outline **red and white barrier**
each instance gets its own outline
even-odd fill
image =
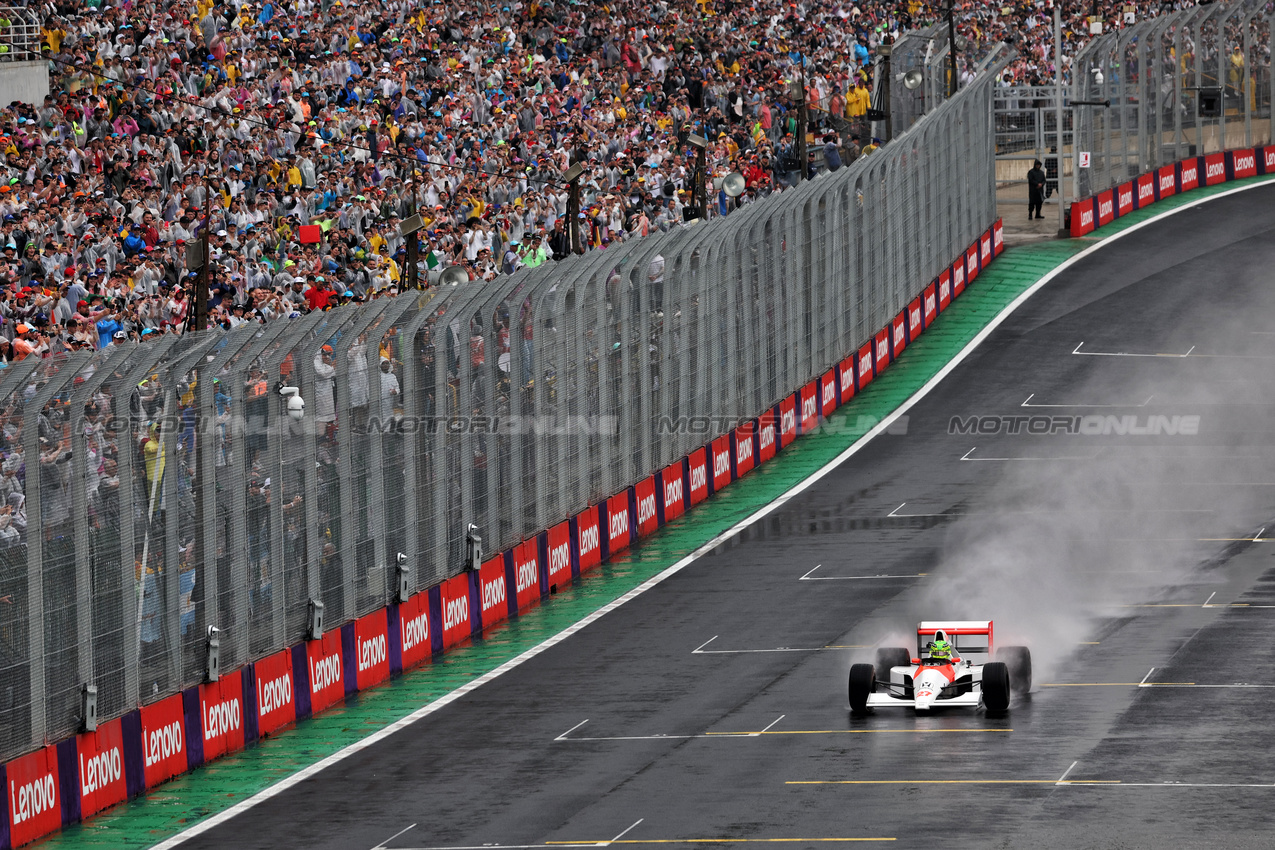
[[[426,591],[414,595],[398,606],[400,650],[403,670],[406,670],[427,660],[432,655],[432,632],[429,605],[429,595]]]
[[[243,678],[238,673],[219,678],[218,682],[201,684],[198,689],[203,762],[210,761],[230,752],[242,749],[245,744],[245,723],[246,709],[243,691]],[[380,613],[384,616],[384,608]]]
[[[855,355],[852,354],[841,361],[839,365],[840,395],[840,402],[844,404],[850,401],[855,393]]]
[[[758,443],[758,464],[764,463],[775,456],[778,444],[778,430],[776,422],[774,408],[763,413],[759,420]]]
[[[825,419],[835,411],[839,403],[837,393],[837,377],[836,368],[824,374],[820,380],[820,414]]]
[[[102,810],[127,799],[128,791],[125,770],[124,742],[121,719],[116,718],[99,726],[96,731],[77,735],[76,739],[78,780],[81,818],[85,819]],[[205,761],[216,756],[208,756],[207,738],[205,744]],[[234,675],[235,679],[242,681],[240,676]],[[243,742],[240,734],[240,747]]]
[[[570,585],[572,578],[570,524],[565,521],[549,529],[546,536],[547,560],[547,579],[550,592]]]
[[[153,788],[172,777],[184,772],[187,768],[187,753],[182,694],[178,693],[141,709],[141,737],[143,761],[143,772],[146,789]],[[338,656],[339,657],[339,632],[336,632]]]
[[[8,831],[12,845],[16,847],[58,830],[62,824],[58,763],[55,746],[49,746],[8,763],[5,774],[8,817]],[[180,706],[181,698],[179,693],[176,698]]]
[[[383,608],[356,620],[355,627],[355,659],[356,687],[361,691],[387,680],[390,676],[388,623],[387,610]]]
[[[780,401],[780,444],[781,448],[788,446],[797,437],[796,399],[796,395],[789,395]]]
[[[601,534],[598,507],[591,507],[577,515],[576,528],[576,558],[578,565],[577,571],[581,573],[600,565],[602,557]],[[699,450],[702,459],[703,449]]]
[[[650,476],[635,484],[637,519],[637,532],[640,537],[645,537],[658,529],[659,523],[657,506],[656,502],[657,482],[655,476]]]
[[[907,309],[907,338],[909,344],[915,341],[923,331],[925,326],[923,316],[922,299],[918,296],[909,305]]]
[[[693,506],[707,499],[709,495],[708,475],[709,453],[706,448],[700,448],[691,453],[688,457],[688,484],[689,504]],[[789,413],[791,419],[791,403]],[[795,431],[795,419],[793,426]]]
[[[473,630],[471,617],[470,592],[470,578],[468,574],[461,574],[445,581],[440,586],[442,618],[443,650],[453,646],[470,637]]]
[[[538,538],[533,537],[513,548],[513,583],[514,597],[517,611],[523,611],[541,599],[539,552]],[[652,492],[652,513],[654,509]]]
[[[891,344],[890,357],[891,363],[900,356],[905,348],[907,343],[906,334],[907,318],[906,311],[898,314],[892,322],[890,326],[890,338]]]
[[[817,381],[813,380],[800,389],[799,434],[804,435],[812,432],[818,422],[819,411]]]
[[[729,435],[725,435],[714,440],[710,445],[710,450],[712,458],[712,480],[713,493],[726,487],[731,481],[731,448]]]

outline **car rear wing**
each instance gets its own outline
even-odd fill
[[[980,654],[991,655],[993,643],[993,621],[921,621],[917,628],[917,640],[918,654],[923,653],[926,644],[933,640],[934,631],[941,629],[945,632],[959,655]]]

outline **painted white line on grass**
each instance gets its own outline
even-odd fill
[[[460,699],[472,691],[529,661],[676,574],[744,529],[781,508],[820,481],[890,427],[895,421],[923,399],[963,362],[1014,312],[1044,286],[1097,251],[1143,228],[1172,216],[1188,208],[1183,206],[1150,217],[1089,246],[1061,263],[1021,293],[995,317],[913,395],[858,440],[810,476],[793,486],[790,490],[664,570],[564,630],[443,696],[362,739],[339,750],[216,814],[155,845],[153,850],[169,850],[296,786],[327,768],[354,755]],[[1218,193],[1205,200],[1210,201],[1268,185],[1271,181],[1262,181]]]

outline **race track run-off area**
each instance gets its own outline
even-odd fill
[[[1030,298],[898,422],[801,494],[710,553],[558,644],[430,715],[181,844],[193,848],[457,848],[586,845],[714,846],[879,844],[902,847],[1270,847],[1275,781],[1269,703],[1275,693],[1275,452],[1275,377],[1275,187],[1261,187],[1194,205],[1112,242],[1078,261]],[[882,645],[905,645],[919,619],[994,619],[996,643],[1028,644],[1035,660],[1033,691],[999,717],[968,708],[918,715],[904,708],[851,716],[845,691],[848,668]]]

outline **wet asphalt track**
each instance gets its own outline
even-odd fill
[[[1275,539],[1275,378],[1275,188],[1262,188],[1193,208],[1118,241],[1077,265],[1029,301],[909,414],[906,435],[883,436],[753,530],[545,653],[411,727],[191,841],[189,847],[425,848],[610,841],[630,846],[758,846],[770,839],[804,839],[786,846],[858,846],[826,839],[896,838],[868,846],[1010,848],[1275,847],[1275,732],[1270,705],[1275,696],[1275,543],[1253,538],[1265,526]],[[851,661],[871,658],[870,646],[931,616],[995,617],[1000,637],[1030,642],[1037,658],[1036,687],[1003,718],[963,709],[920,717],[901,709],[851,717],[844,682]],[[1032,434],[949,434],[950,419],[969,416],[1070,416],[1200,417],[1197,435]]]

